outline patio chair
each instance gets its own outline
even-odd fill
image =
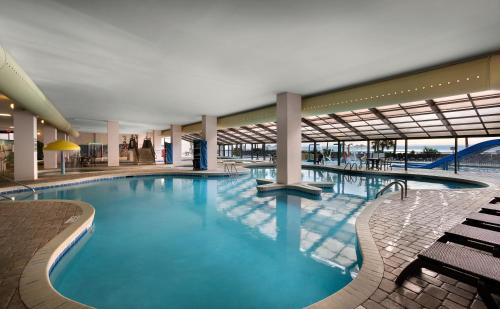
[[[484,206],[483,205],[480,211],[481,213],[485,213],[493,215],[500,215],[500,204],[488,204]]]
[[[479,295],[489,309],[498,308],[491,294],[500,294],[500,259],[496,257],[465,247],[450,244],[440,241],[435,242],[435,243],[418,255],[418,258],[409,264],[400,274],[396,280],[396,284],[401,285],[406,278],[424,268],[437,272],[468,284],[476,286]]]
[[[451,242],[460,244],[488,252],[492,253],[496,257],[500,257],[500,232],[495,231],[473,226],[463,224],[459,224],[454,227],[448,231],[446,231],[444,236],[439,239],[439,241],[444,242]]]
[[[466,219],[465,224],[492,230],[500,232],[500,216],[488,214],[486,213],[476,213],[469,215]]]

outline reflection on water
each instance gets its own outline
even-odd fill
[[[64,257],[51,276],[54,286],[66,296],[97,307],[106,308],[139,307],[147,308],[166,307],[245,307],[300,308],[319,300],[340,289],[352,280],[359,268],[359,258],[356,248],[355,220],[365,205],[392,178],[352,176],[323,171],[303,170],[302,176],[305,181],[330,181],[334,183],[333,190],[322,194],[321,200],[312,200],[306,195],[291,191],[281,191],[271,195],[259,196],[256,190],[255,178],[275,178],[275,169],[253,169],[249,175],[229,178],[173,177],[165,176],[130,178],[52,189],[40,192],[38,199],[70,199],[87,201],[96,208],[95,231],[77,253]],[[409,188],[438,188],[459,186],[451,183],[433,183],[409,180]]]

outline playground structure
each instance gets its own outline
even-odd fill
[[[154,149],[154,147],[152,143],[151,138],[146,137],[144,140],[141,148],[139,148],[138,139],[138,135],[131,135],[128,145],[128,153],[127,158],[128,160],[137,164],[154,164],[156,159],[156,155]]]

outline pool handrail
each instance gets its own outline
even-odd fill
[[[344,167],[344,170],[346,170],[348,166],[350,167],[349,170],[352,170],[355,165],[356,169],[357,170],[358,170],[358,166],[356,162],[350,163],[351,162],[347,162]]]
[[[8,177],[0,175],[1,180],[2,179],[23,187],[28,189],[33,192],[31,193],[36,193],[35,189],[32,187],[19,182],[12,179]]]
[[[401,189],[401,200],[403,200],[406,196],[407,198],[407,180],[400,180],[402,179],[393,181],[387,185],[382,189],[375,195],[375,198],[377,198],[383,194],[387,189],[394,185],[397,187],[399,186]]]

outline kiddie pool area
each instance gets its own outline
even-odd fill
[[[42,190],[35,197],[39,199],[61,199],[80,200],[90,203],[96,210],[93,230],[85,235],[60,261],[51,272],[50,277],[55,289],[65,296],[85,304],[100,308],[154,308],[158,307],[179,308],[215,307],[236,308],[300,308],[317,302],[346,286],[357,274],[362,262],[357,245],[355,222],[367,201],[373,199],[376,193],[395,178],[376,175],[350,175],[331,171],[302,169],[303,181],[331,181],[335,185],[321,195],[321,199],[291,191],[262,194],[257,193],[255,178],[275,178],[275,168],[252,168],[249,174],[235,177],[161,176],[130,177]],[[480,187],[474,184],[408,177],[408,187],[412,189],[451,189]],[[21,199],[27,194],[21,193],[16,198]]]

